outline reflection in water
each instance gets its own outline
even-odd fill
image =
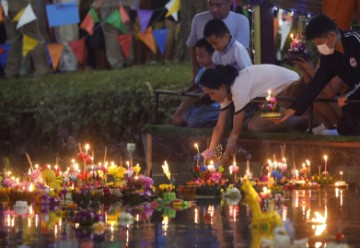
[[[76,247],[83,241],[93,240],[95,247],[110,247],[111,243],[119,247],[249,247],[253,244],[251,236],[258,242],[262,237],[258,235],[251,234],[248,227],[251,219],[251,213],[246,205],[241,204],[228,206],[215,200],[199,200],[194,208],[178,211],[172,209],[154,210],[147,204],[130,207],[116,204],[109,207],[101,206],[97,211],[105,214],[106,232],[102,237],[93,233],[91,228],[82,226],[77,223],[72,223],[70,213],[66,211],[58,210],[54,212],[46,212],[30,207],[26,214],[17,214],[14,210],[8,209],[1,211],[0,220],[1,226],[0,247],[14,247],[25,244],[31,247],[68,246]],[[296,239],[308,238],[308,247],[325,247],[327,235],[334,235],[340,232],[344,234],[349,243],[358,247],[360,243],[360,238],[358,234],[360,229],[360,214],[357,209],[360,199],[354,192],[344,189],[334,189],[330,188],[325,190],[296,190],[285,193],[283,206],[279,209],[282,220],[290,219],[294,225]],[[134,216],[133,223],[120,223],[119,216],[123,213],[130,213]]]

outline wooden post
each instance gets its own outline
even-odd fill
[[[145,136],[145,153],[146,167],[145,176],[150,176],[152,170],[153,156],[153,141],[152,134],[148,133],[146,133]]]
[[[254,52],[255,50],[254,59],[254,64],[261,64],[261,21],[260,23],[261,20],[260,15],[261,17],[260,9],[260,5],[255,5],[257,6],[253,6],[253,13],[254,19],[253,17],[254,35]]]

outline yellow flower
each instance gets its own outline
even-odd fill
[[[124,176],[124,174],[127,170],[123,167],[118,167],[118,168],[115,174],[115,177],[119,178],[123,178]]]
[[[99,176],[99,177],[103,177],[104,176],[104,172],[102,170],[98,170],[97,172]]]
[[[133,167],[136,176],[138,176],[139,172],[140,172],[141,168],[138,163],[134,168]]]
[[[100,221],[95,223],[92,225],[92,228],[95,234],[100,235],[101,235],[105,232],[106,228],[106,224],[104,222]]]

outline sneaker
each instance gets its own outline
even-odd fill
[[[326,130],[326,128],[322,122],[320,125],[312,129],[312,133],[314,134],[321,135],[322,131],[325,130]]]
[[[326,135],[335,136],[339,136],[337,129],[324,129],[321,133],[321,135]]]

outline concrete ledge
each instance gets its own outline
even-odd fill
[[[327,154],[329,158],[328,163],[328,169],[332,175],[338,174],[340,170],[344,172],[344,178],[353,182],[360,181],[360,137],[348,136],[324,136],[298,132],[284,133],[266,133],[242,132],[238,146],[252,155],[251,164],[252,170],[257,174],[261,174],[261,166],[265,164],[268,159],[275,157],[279,158],[283,151],[291,166],[294,164],[299,168],[306,159],[310,160],[312,164],[312,172],[317,174],[319,166],[323,170],[324,161],[322,155]],[[161,165],[165,159],[168,161],[171,170],[177,180],[177,184],[181,184],[192,178],[192,174],[191,169],[195,162],[192,157],[197,153],[193,143],[198,143],[201,151],[206,148],[211,136],[212,128],[200,129],[177,127],[170,125],[148,125],[143,128],[143,138],[145,149],[147,164],[147,173],[151,173],[155,181],[160,180],[164,180],[162,173]],[[240,173],[244,173],[245,158],[244,154],[238,153],[237,160],[240,165]],[[223,140],[224,145],[227,140]]]

